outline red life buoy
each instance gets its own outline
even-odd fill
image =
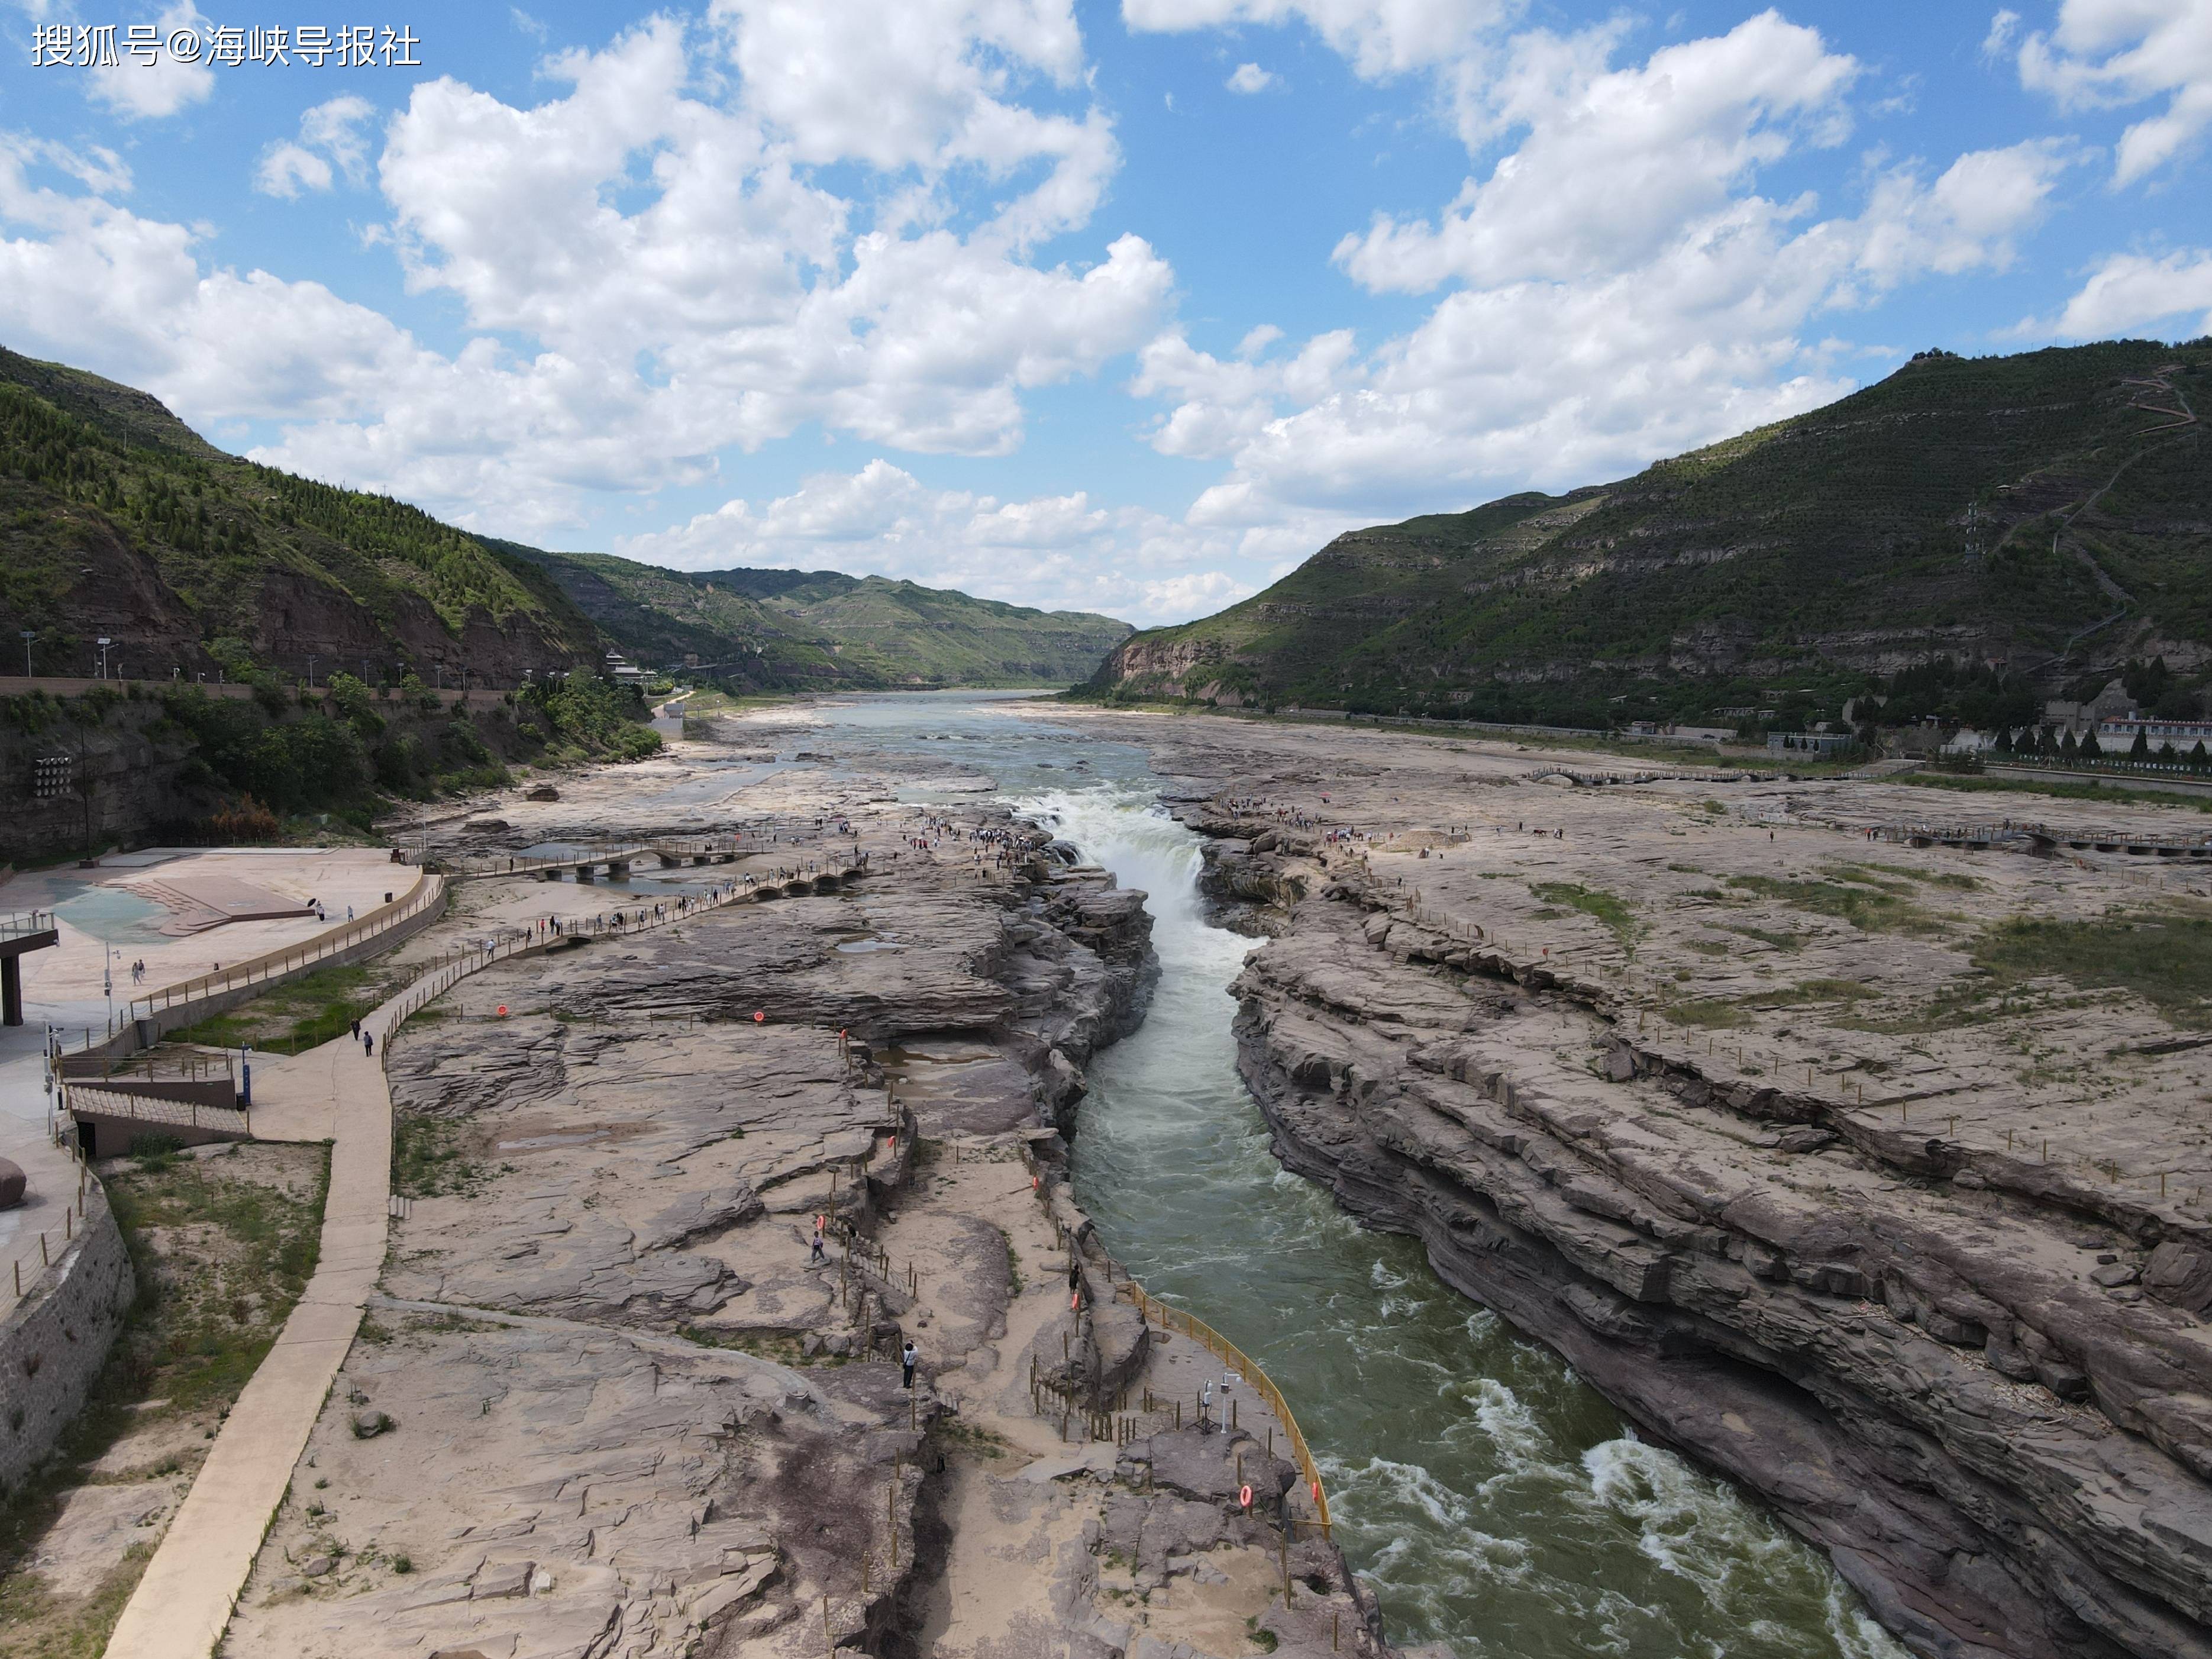
[[[497,1008],[497,1014],[501,1017],[506,1017],[509,1012],[507,1005],[500,1005]]]
[[[764,1023],[765,1018],[764,1011],[757,1011],[753,1018],[757,1024]]]
[[[1253,1498],[1252,1486],[1247,1484],[1241,1487],[1239,1496],[1241,1506],[1247,1510],[1250,1509]]]

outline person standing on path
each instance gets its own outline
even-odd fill
[[[901,1360],[902,1370],[902,1387],[908,1390],[913,1389],[915,1368],[918,1358],[918,1348],[910,1337],[905,1340],[901,1353]]]
[[[362,1039],[366,1057],[373,1058],[375,1041],[374,1034],[369,1032],[362,1032]]]
[[[356,1040],[360,1040],[362,1034],[360,1019],[356,1018],[351,1021],[351,1031],[353,1037]]]

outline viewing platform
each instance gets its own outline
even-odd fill
[[[0,921],[0,1024],[16,1027],[24,1024],[21,957],[27,951],[57,946],[59,936],[56,916],[51,910],[15,913]]]

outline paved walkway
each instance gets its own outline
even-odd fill
[[[333,1140],[330,1185],[316,1271],[275,1344],[240,1395],[119,1621],[106,1651],[118,1659],[204,1659],[222,1635],[271,1517],[283,1498],[381,1271],[386,1244],[392,1110],[385,1071],[348,1036],[256,1072],[258,1139]],[[395,1023],[396,999],[364,1023],[381,1037]]]
[[[549,948],[550,939],[511,940],[494,954],[470,956],[418,978],[362,1022],[376,1036],[380,1060],[371,1060],[349,1035],[300,1055],[255,1063],[253,1115],[258,1139],[332,1141],[331,1170],[318,1267],[276,1342],[242,1392],[123,1614],[106,1650],[108,1659],[206,1659],[219,1641],[380,1276],[386,1245],[390,1194],[392,1109],[384,1063],[390,1036],[409,1015],[476,970]],[[630,933],[677,923],[755,895],[739,889],[623,929]]]

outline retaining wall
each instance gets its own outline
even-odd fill
[[[136,1297],[135,1280],[118,1225],[97,1181],[88,1181],[83,1222],[61,1255],[0,1325],[0,1489],[11,1490],[53,1449],[81,1409]]]

